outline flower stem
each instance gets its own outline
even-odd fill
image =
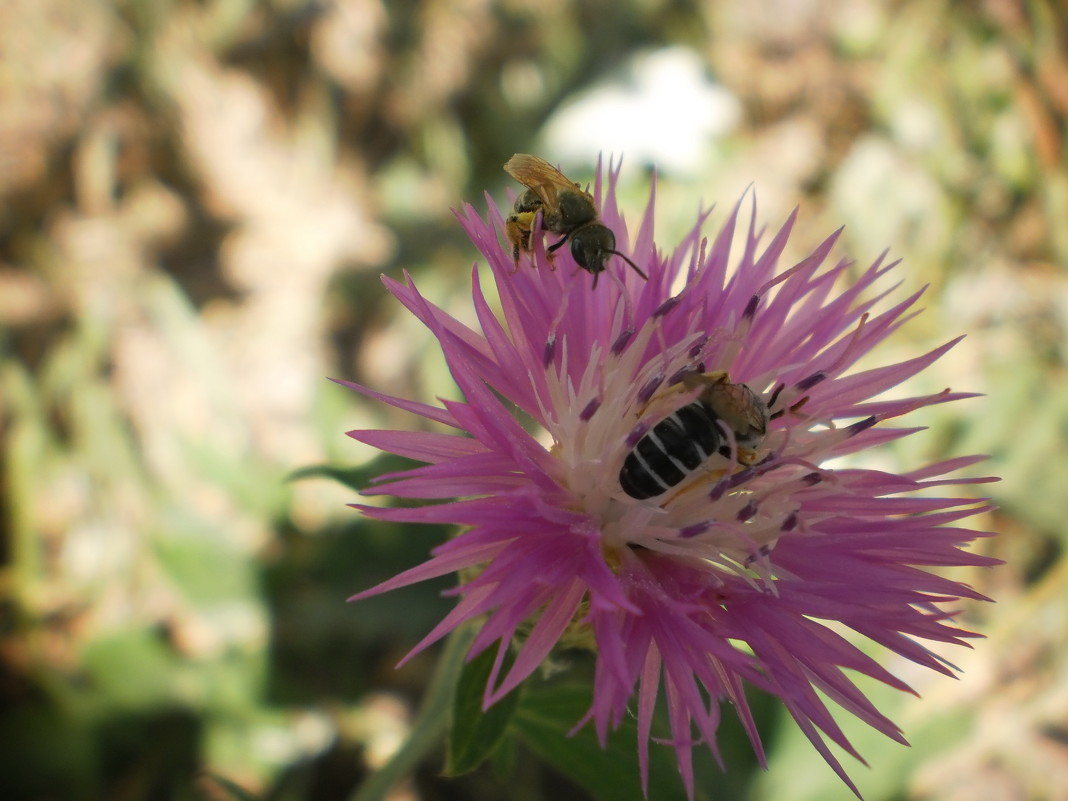
[[[457,682],[469,647],[477,631],[474,626],[464,626],[453,631],[448,637],[432,678],[423,697],[418,715],[412,726],[410,736],[386,764],[369,776],[351,796],[349,801],[383,801],[394,786],[414,769],[445,738]]]

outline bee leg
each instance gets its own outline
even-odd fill
[[[714,485],[729,472],[725,469],[717,468],[703,471],[699,478],[691,482],[687,482],[681,489],[676,489],[670,493],[657,505],[664,509],[684,496],[697,491],[709,491],[709,486]]]
[[[711,372],[693,372],[687,373],[682,377],[681,384],[685,390],[691,390],[699,388],[703,388],[722,383],[729,383],[729,377],[727,372],[723,371],[715,371]]]
[[[672,396],[684,393],[694,388],[686,385],[685,381],[661,388],[656,392],[644,403],[639,406],[635,417],[639,420],[644,418],[653,404]]]
[[[565,244],[568,240],[569,236],[565,236],[555,243],[551,245],[546,249],[546,253],[552,255]]]

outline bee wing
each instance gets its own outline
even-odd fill
[[[734,418],[729,421],[736,430],[742,434],[758,434],[762,436],[766,431],[768,420],[768,410],[763,400],[745,384],[728,384],[720,390],[723,394],[721,406],[723,418]],[[743,430],[742,423],[746,426]]]
[[[559,170],[543,159],[529,154],[515,154],[504,165],[505,171],[517,181],[535,192],[544,204],[551,209],[558,208],[557,195],[560,190],[582,191],[580,187],[569,179]]]

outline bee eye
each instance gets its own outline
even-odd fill
[[[586,254],[586,250],[580,237],[573,236],[570,243],[570,249],[572,256],[577,264],[583,268],[588,268]]]

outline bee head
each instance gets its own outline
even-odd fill
[[[570,250],[575,262],[594,276],[594,287],[595,289],[600,272],[605,271],[607,259],[613,254],[621,258],[646,281],[648,276],[631,260],[615,249],[615,237],[610,229],[599,223],[591,223],[573,231],[570,240]]]

